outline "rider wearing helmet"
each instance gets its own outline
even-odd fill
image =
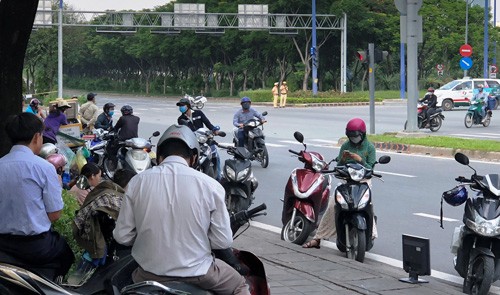
[[[238,146],[243,147],[246,141],[247,134],[244,130],[244,123],[255,117],[261,120],[262,123],[267,122],[264,116],[260,113],[251,107],[251,99],[245,96],[241,99],[240,103],[242,108],[235,113],[233,117],[233,124],[236,128],[237,132]]]
[[[424,114],[424,121],[426,121],[426,128],[430,127],[430,123],[429,120],[430,116],[436,112],[437,101],[437,97],[434,93],[434,90],[435,91],[433,87],[429,87],[425,96],[420,100],[419,101],[420,103],[424,103],[427,105],[427,109],[425,113]]]
[[[479,85],[478,86],[478,93],[476,93],[473,97],[472,102],[478,101],[482,106],[480,116],[481,114],[482,122],[484,122],[485,118],[485,111],[486,107],[488,104],[488,94],[483,91],[483,87],[485,87],[481,84]]]
[[[133,245],[132,250],[135,259],[140,267],[133,272],[132,278],[134,282],[153,280],[161,283],[175,278],[176,281],[190,282],[204,289],[209,289],[221,294],[249,294],[244,278],[234,269],[221,260],[212,258],[212,250],[230,248],[233,242],[228,213],[224,201],[225,195],[224,188],[214,179],[192,168],[196,167],[198,161],[199,145],[196,136],[186,125],[171,125],[159,139],[157,146],[158,165],[144,171],[130,180],[120,211],[113,234],[116,241],[126,246]],[[172,237],[178,237],[182,240],[172,242]]]
[[[36,98],[32,98],[34,99],[31,99],[29,104],[25,111],[26,112],[34,114],[38,116],[39,118],[44,119],[45,119],[46,116],[41,107],[39,107],[40,103],[40,101]]]
[[[140,118],[134,115],[133,114],[133,108],[129,105],[124,105],[121,109],[122,117],[120,117],[118,121],[114,127],[113,130],[118,132],[118,139],[122,141],[129,139],[138,137],[138,127]]]
[[[347,141],[342,144],[337,159],[337,165],[344,165],[348,163],[359,163],[371,170],[376,161],[376,151],[374,145],[366,139],[366,124],[361,118],[353,118],[347,123],[346,130]],[[321,239],[325,239],[335,235],[336,234],[335,215],[335,198],[331,198],[320,222],[316,233],[312,240],[303,245],[304,248],[319,248]],[[378,236],[375,221],[373,223],[372,240]],[[371,187],[371,182],[369,179],[366,183]]]
[[[97,129],[99,128],[110,131],[113,127],[113,120],[112,118],[114,113],[114,109],[115,105],[112,103],[106,103],[103,107],[103,113],[102,113],[98,116],[96,121],[95,124],[95,128]]]

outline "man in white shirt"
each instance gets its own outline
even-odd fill
[[[224,201],[224,189],[216,180],[194,169],[198,162],[199,146],[195,134],[186,126],[172,125],[167,129],[158,142],[157,151],[159,165],[135,176],[128,184],[114,232],[114,238],[120,244],[133,245],[132,255],[139,265],[132,275],[134,282],[153,280],[160,282],[181,281],[194,284],[201,288],[221,294],[250,294],[244,278],[234,269],[223,261],[213,257],[212,250],[225,249],[230,248],[233,242],[228,213]]]
[[[96,94],[92,93],[88,93],[87,96],[87,102],[85,103],[80,107],[79,114],[84,130],[82,130],[86,133],[90,132],[94,127],[96,121],[99,114],[99,109],[96,104],[96,97],[95,99]]]

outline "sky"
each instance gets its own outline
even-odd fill
[[[147,8],[151,9],[156,6],[163,5],[169,2],[169,0],[63,0],[63,3],[72,6],[74,10],[96,11],[115,10],[141,10]]]

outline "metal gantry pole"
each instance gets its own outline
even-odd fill
[[[375,83],[374,68],[375,64],[374,59],[374,43],[370,43],[368,44],[369,66],[369,89],[370,105],[369,110],[370,108],[370,134],[375,134]]]
[[[58,16],[59,20],[58,29],[58,97],[62,98],[63,96],[63,19],[62,21],[63,15],[63,0],[59,0],[59,12]]]
[[[466,0],[466,15],[465,32],[465,43],[463,44],[468,44],[468,16],[469,4],[469,0]],[[467,75],[467,70],[464,70],[464,79]]]
[[[489,48],[488,50],[489,42],[489,34],[488,30],[489,26],[489,0],[485,0],[484,13],[484,49],[483,68],[483,72],[484,78],[488,78],[488,72]]]
[[[341,93],[346,93],[347,87],[347,77],[346,73],[347,63],[347,16],[344,12],[342,20],[341,41]]]
[[[315,54],[311,57],[313,62],[312,63],[312,86],[313,96],[317,95],[318,89],[317,67],[317,62],[319,61],[318,54],[316,46],[317,46],[316,25],[316,0],[312,0],[312,48],[311,52]]]

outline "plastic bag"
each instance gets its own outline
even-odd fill
[[[80,173],[82,168],[86,163],[87,165],[87,161],[81,148],[77,150],[76,157],[76,163],[78,168],[78,172]]]
[[[76,155],[75,154],[67,144],[66,144],[62,141],[58,141],[56,144],[57,148],[59,149],[59,153],[64,155],[66,157],[67,161],[67,163],[65,167],[65,171],[69,171],[70,169],[73,165],[74,164]]]

